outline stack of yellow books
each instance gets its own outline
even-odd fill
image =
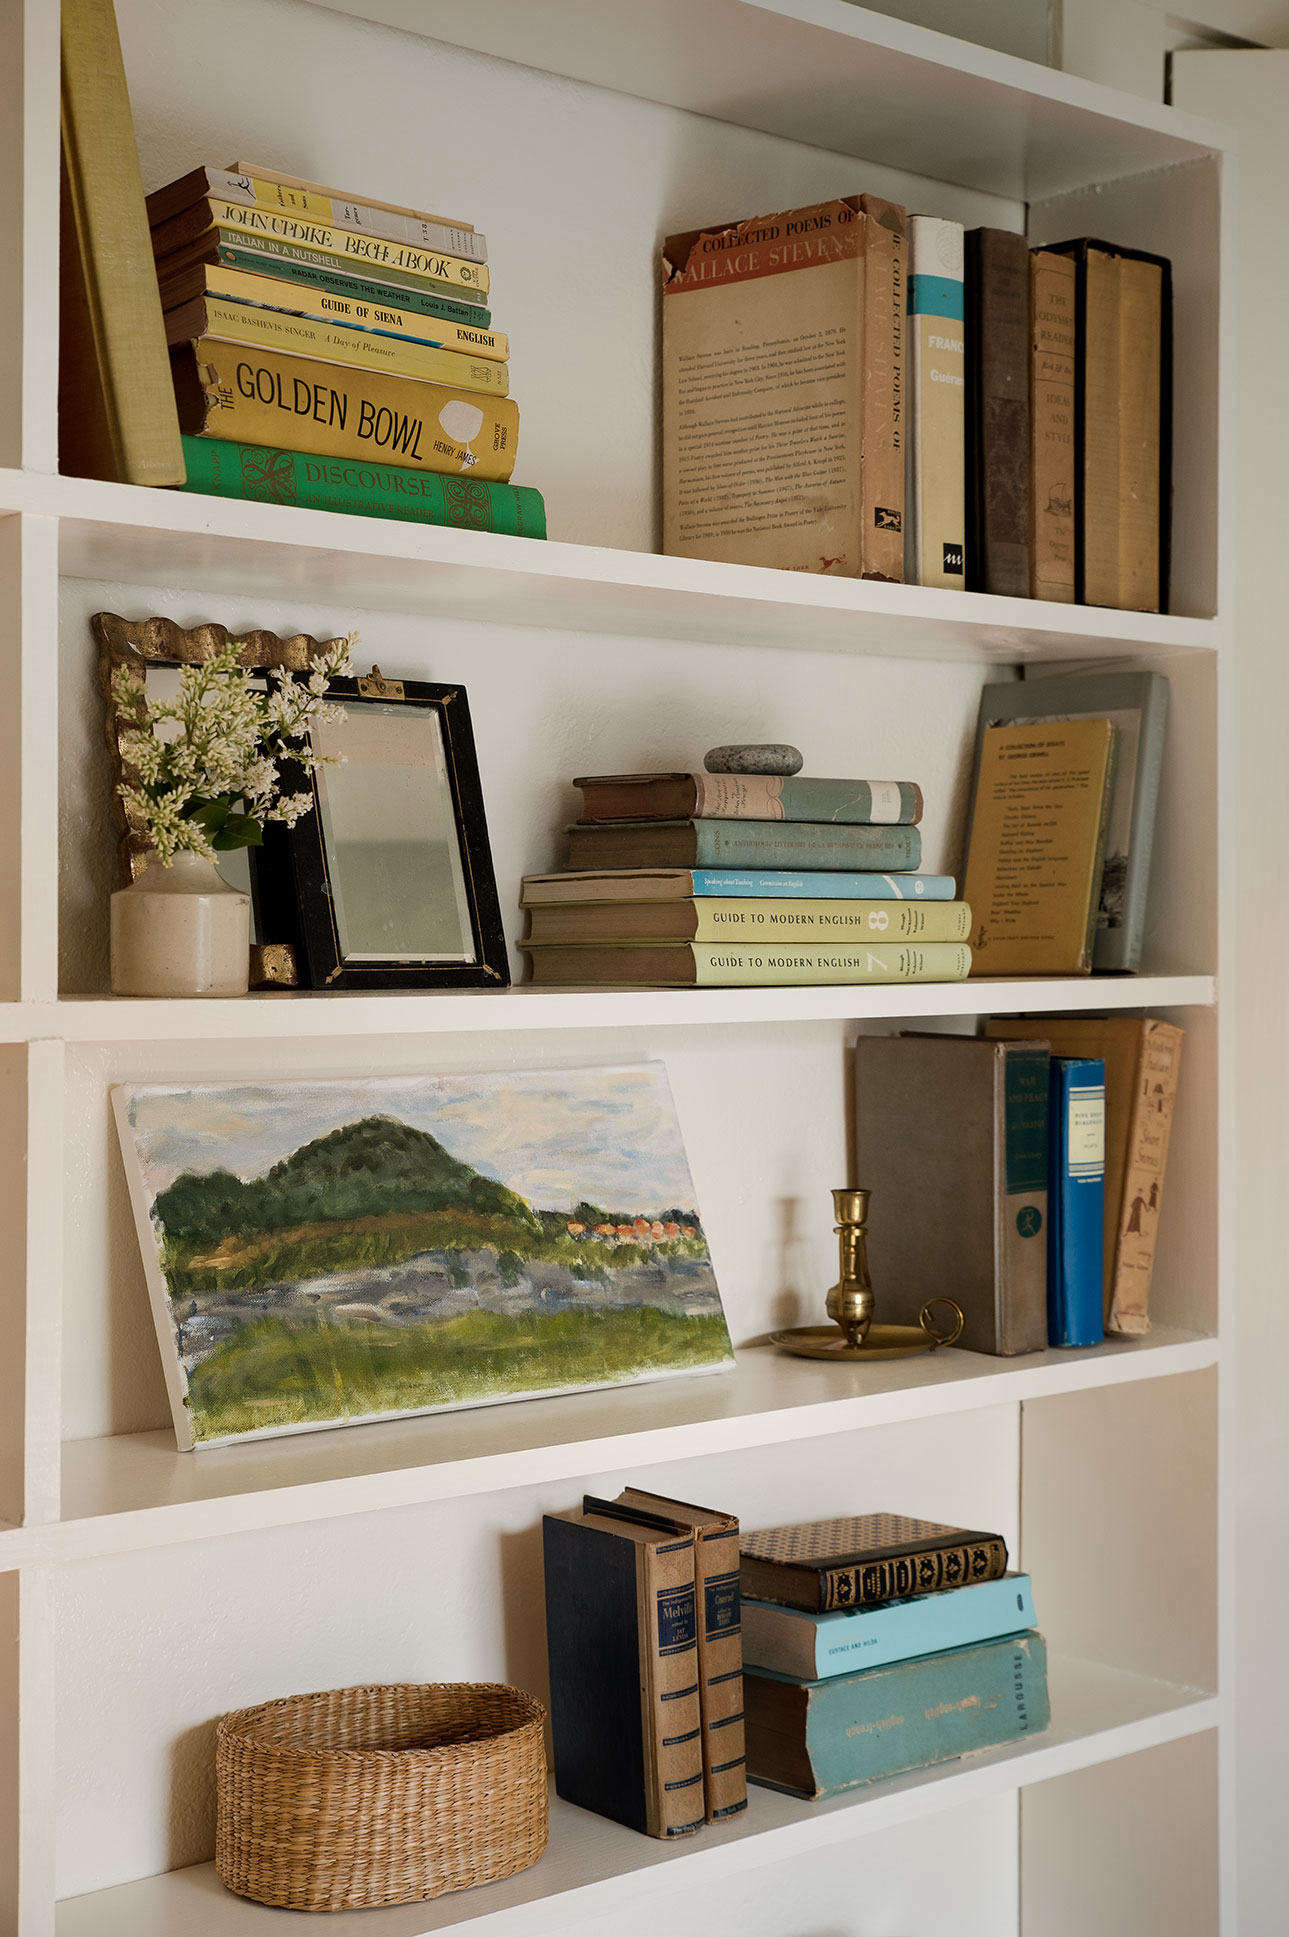
[[[148,197],[148,214],[191,490],[544,537],[544,507],[536,490],[508,487],[517,452],[519,412],[509,396],[508,338],[492,328],[485,238],[469,224],[373,200],[360,200],[255,166],[200,167]]]

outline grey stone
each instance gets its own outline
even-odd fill
[[[723,745],[710,749],[704,757],[704,768],[710,773],[788,775],[796,775],[803,767],[803,755],[796,747],[785,743],[751,743]]]

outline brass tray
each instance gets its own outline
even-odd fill
[[[851,1345],[837,1325],[830,1324],[800,1327],[771,1333],[771,1342],[782,1351],[811,1359],[837,1361],[889,1360],[922,1354],[954,1343],[963,1331],[964,1318],[960,1306],[952,1299],[942,1295],[928,1301],[919,1314],[919,1325],[871,1324],[861,1345]],[[952,1315],[947,1328],[938,1327],[934,1321],[935,1307],[946,1306]]]

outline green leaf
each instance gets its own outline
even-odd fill
[[[231,800],[226,796],[211,800],[190,803],[183,816],[198,823],[212,836],[224,827],[231,819]]]
[[[218,831],[212,834],[212,846],[218,853],[246,847],[260,846],[263,842],[263,832],[259,822],[250,815],[240,814],[229,814]]]

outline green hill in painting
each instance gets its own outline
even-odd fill
[[[203,1174],[184,1172],[156,1198],[155,1209],[169,1247],[188,1253],[235,1238],[246,1240],[298,1228],[406,1214],[451,1210],[488,1219],[492,1228],[512,1227],[515,1240],[541,1236],[540,1220],[520,1196],[449,1154],[433,1136],[389,1117],[369,1116],[308,1143],[271,1168],[264,1177],[244,1181],[225,1169]]]

